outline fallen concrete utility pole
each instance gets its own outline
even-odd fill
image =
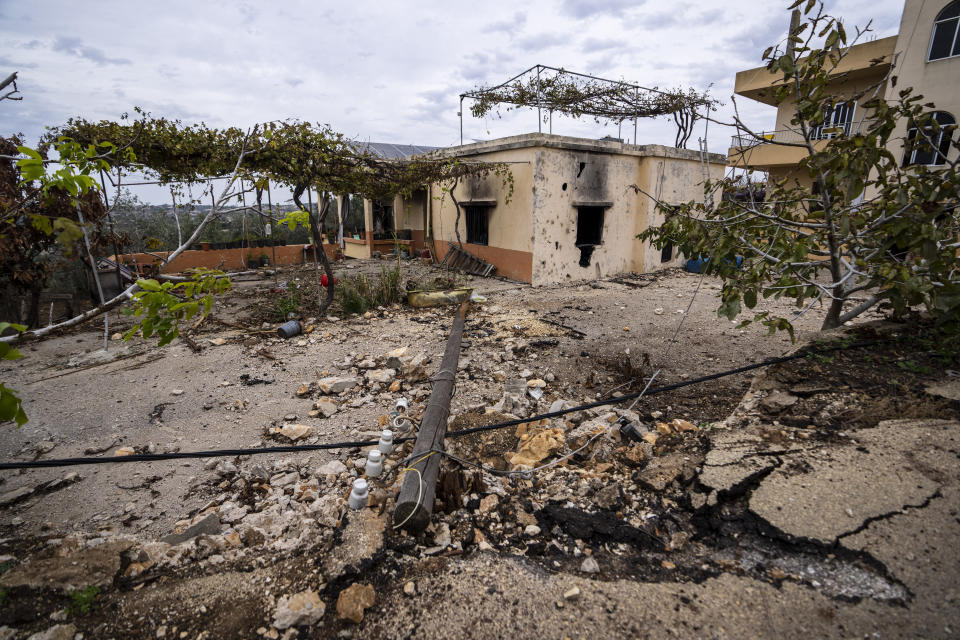
[[[428,526],[433,507],[440,464],[442,456],[428,453],[433,450],[442,449],[447,427],[447,420],[458,363],[465,318],[470,302],[464,302],[456,312],[439,372],[434,377],[433,389],[422,418],[421,423],[394,512],[394,525],[417,533]]]

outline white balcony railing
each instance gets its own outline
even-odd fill
[[[747,133],[739,134],[732,136],[730,146],[734,148],[750,148],[772,142],[804,143],[804,137],[800,129],[785,129],[781,130],[758,132],[756,136]],[[816,140],[830,139],[841,135],[845,136],[857,131],[864,131],[868,128],[870,121],[866,120],[860,120],[834,124],[826,124],[815,127],[811,131],[811,139]]]

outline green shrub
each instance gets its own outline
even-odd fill
[[[71,602],[66,609],[69,614],[76,615],[87,615],[95,606],[95,601],[100,592],[100,588],[96,586],[91,585],[78,590],[73,590],[68,592]]]
[[[381,266],[380,280],[377,284],[373,302],[377,305],[387,306],[398,302],[402,300],[404,293],[401,286],[402,272],[399,262],[392,267]]]
[[[299,311],[301,300],[300,295],[297,291],[297,284],[291,280],[288,284],[289,294],[277,299],[274,304],[274,313],[278,322],[285,322],[289,313],[295,313]]]

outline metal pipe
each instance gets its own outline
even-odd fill
[[[463,103],[464,95],[461,94],[460,99],[460,104],[458,113],[460,120],[460,145],[463,146]]]
[[[540,107],[541,99],[540,72],[540,67],[541,66],[537,65],[537,99],[538,121],[538,133],[542,133],[542,128],[541,105]]]

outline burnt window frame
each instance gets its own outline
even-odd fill
[[[960,0],[955,1],[945,6],[937,15],[934,21],[927,53],[926,62],[930,62],[960,57]],[[934,57],[934,46],[937,41],[937,37],[941,32],[949,36],[951,28],[953,32],[952,38],[949,42],[949,54],[941,56]]]
[[[464,206],[464,214],[466,230],[467,244],[471,244],[483,246],[489,246],[489,229],[491,213],[494,207],[491,205],[472,205],[468,204]],[[479,214],[481,216],[481,220],[476,219]]]
[[[610,207],[601,205],[576,205],[577,215],[577,223],[575,243],[575,247],[592,246],[594,247],[603,245],[603,229],[605,222],[605,218],[606,210]],[[593,210],[599,213],[599,225],[597,225],[595,237],[596,242],[588,241],[594,239],[593,237],[583,238],[581,233],[582,221],[582,217],[585,210]]]

